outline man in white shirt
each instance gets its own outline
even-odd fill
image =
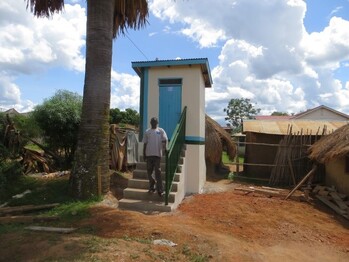
[[[147,171],[149,182],[149,193],[155,193],[155,183],[156,185],[156,189],[160,197],[163,195],[163,187],[162,183],[160,161],[163,154],[163,150],[166,146],[168,140],[166,132],[162,128],[158,127],[158,120],[155,116],[150,120],[151,128],[147,129],[144,135],[143,141],[144,145],[143,152],[144,159],[147,164]],[[153,171],[155,171],[155,180],[152,176]]]

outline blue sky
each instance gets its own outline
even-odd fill
[[[224,125],[224,110],[231,98],[249,98],[263,114],[270,114],[275,111],[297,113],[321,105],[326,105],[349,115],[349,0],[204,0],[150,0],[149,5],[149,25],[141,31],[129,30],[126,36],[120,36],[114,41],[112,81],[112,95],[111,106],[122,109],[131,108],[138,110],[139,96],[139,79],[131,67],[131,62],[161,59],[190,58],[208,58],[214,83],[212,89],[206,89],[206,113]],[[85,27],[85,0],[65,0],[65,11],[49,19],[38,19],[28,12],[24,1],[0,0],[0,109],[5,110],[13,107],[22,112],[28,112],[60,89],[65,89],[82,94],[84,77]]]

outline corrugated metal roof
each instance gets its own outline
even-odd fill
[[[312,120],[314,121],[306,120],[288,120],[272,121],[250,120],[244,120],[243,125],[243,133],[250,132],[269,134],[282,135],[286,135],[290,126],[292,126],[292,133],[295,134],[299,133],[315,135],[319,129],[319,134],[321,135],[323,128],[326,127],[328,134],[343,126],[349,123],[349,122],[345,121],[328,121]]]
[[[272,121],[287,120],[289,119],[293,116],[281,116],[265,115],[256,115],[255,118],[255,120],[266,120],[270,121],[271,119]]]
[[[141,68],[148,67],[164,67],[189,65],[200,65],[205,84],[205,87],[212,87],[213,82],[212,80],[209,63],[207,58],[193,58],[189,59],[174,59],[164,60],[142,61],[138,61],[132,62],[132,67],[139,76],[141,76],[142,72]]]
[[[144,64],[156,62],[156,63],[161,62],[159,63],[164,62],[167,64],[168,62],[179,61],[193,61],[206,60],[208,59],[203,57],[201,58],[188,58],[172,59],[161,59],[149,60],[143,61],[145,60],[134,61],[131,63],[144,63]]]

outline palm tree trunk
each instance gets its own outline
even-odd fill
[[[98,179],[101,178],[101,193],[105,193],[109,191],[110,184],[109,171],[109,123],[111,80],[112,51],[113,31],[113,24],[114,0],[87,0],[87,17],[86,58],[85,77],[82,114],[77,147],[75,154],[75,159],[70,180],[71,191],[74,196],[81,199],[89,198],[98,194]]]

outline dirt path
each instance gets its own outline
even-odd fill
[[[57,235],[27,232],[23,234],[0,234],[0,261],[156,261],[318,261],[349,261],[349,221],[339,217],[319,203],[309,203],[290,201],[258,195],[242,195],[242,192],[232,190],[239,185],[224,180],[207,183],[204,194],[187,197],[177,210],[171,213],[147,215],[136,212],[123,211],[107,207],[97,207],[93,208],[91,217],[74,225],[80,228],[78,232],[68,235]],[[153,240],[165,239],[177,245],[173,247],[165,245],[154,245]]]

